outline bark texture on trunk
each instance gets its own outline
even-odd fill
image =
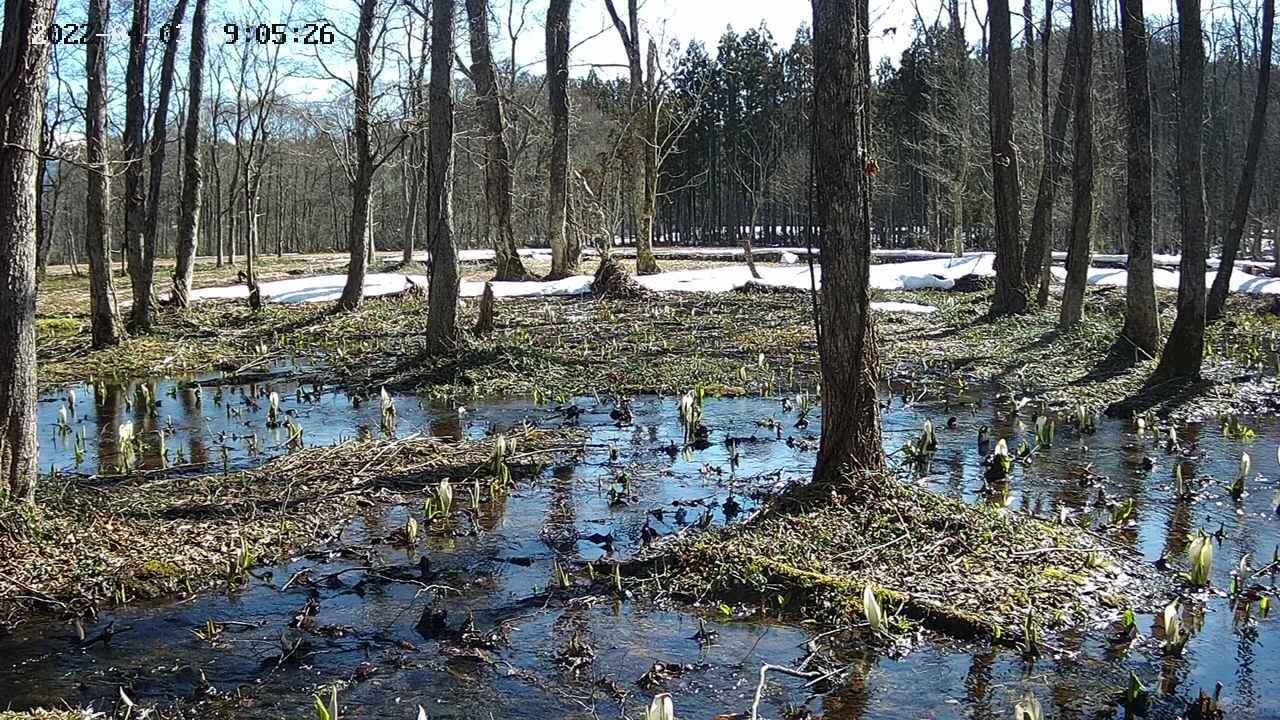
[[[629,114],[622,150],[623,167],[634,169],[624,173],[623,183],[627,190],[636,222],[635,238],[638,274],[653,274],[661,271],[652,252],[652,214],[646,216],[646,209],[652,206],[649,200],[650,192],[656,192],[656,149],[653,137],[656,123],[652,113],[656,110],[656,86],[648,87],[645,80],[638,22],[638,0],[627,0],[628,19],[624,22],[617,12],[613,0],[606,0],[606,8],[621,39],[628,58],[629,78],[628,106]],[[656,60],[650,42],[650,83],[652,86]],[[643,168],[643,173],[633,171],[636,167]],[[612,238],[606,237],[605,242],[612,242]]]
[[[46,274],[48,257],[50,249],[50,231],[45,216],[46,211],[45,194],[47,160],[43,159],[49,154],[51,140],[49,127],[42,121],[38,143],[38,154],[41,160],[37,162],[35,183],[36,195],[35,200],[36,214],[35,219],[36,241],[36,284],[42,282]],[[46,87],[41,90],[47,94],[47,76]]]
[[[357,69],[354,98],[355,108],[353,120],[352,138],[356,157],[351,180],[352,208],[348,232],[349,252],[349,267],[343,292],[338,304],[339,310],[355,309],[362,301],[365,276],[371,248],[370,221],[370,200],[374,166],[372,154],[370,120],[373,86],[372,72],[373,52],[373,27],[378,0],[361,0],[356,40],[356,58]]]
[[[1078,50],[1074,26],[1069,35],[1051,120],[1044,139],[1046,161],[1042,163],[1024,265],[1024,272],[1028,286],[1040,285],[1050,264],[1053,232],[1053,213],[1058,182],[1066,168],[1066,134],[1072,106],[1075,100],[1075,81]],[[1046,64],[1043,83],[1048,84],[1048,68]],[[1040,300],[1041,307],[1048,301],[1046,297]]]
[[[203,179],[199,148],[200,109],[202,98],[203,71],[206,48],[205,31],[208,0],[196,0],[193,12],[190,40],[191,44],[188,72],[188,98],[184,132],[184,169],[182,180],[180,213],[175,253],[175,268],[172,285],[172,301],[179,307],[188,307],[202,209],[200,200],[203,187]]]
[[[1178,163],[1180,216],[1183,239],[1176,318],[1153,378],[1157,382],[1175,379],[1198,379],[1202,366],[1205,340],[1207,240],[1206,205],[1202,151],[1202,128],[1204,113],[1204,77],[1206,60],[1203,40],[1200,0],[1178,0],[1179,44],[1179,71]]]
[[[1093,0],[1073,0],[1072,20],[1078,46],[1075,73],[1073,140],[1074,149],[1073,166],[1072,220],[1067,262],[1067,276],[1065,280],[1060,318],[1060,326],[1068,328],[1078,325],[1082,319],[1091,251],[1091,234],[1094,206],[1093,114],[1092,109],[1093,42]]]
[[[550,0],[546,24],[546,67],[551,127],[551,143],[549,163],[548,200],[548,236],[552,254],[552,267],[549,279],[563,278],[577,273],[580,259],[578,243],[568,238],[567,215],[569,184],[569,150],[570,110],[568,93],[570,25],[571,0]]]
[[[92,344],[95,350],[119,344],[120,332],[111,264],[110,179],[106,134],[107,123],[106,108],[107,55],[105,33],[94,30],[86,42],[86,164],[94,170],[87,173],[85,235],[90,281],[90,308]],[[110,16],[109,0],[88,0],[87,20],[90,28],[104,28]]]
[[[1230,279],[1248,220],[1248,214],[1266,130],[1275,16],[1275,0],[1264,0],[1259,74],[1257,80],[1250,130],[1239,182],[1236,190],[1229,227],[1223,241],[1222,254],[1218,272],[1208,297],[1207,306],[1207,322],[1212,322],[1220,318],[1230,287]]]
[[[134,0],[125,83],[124,158],[127,164],[124,171],[125,181],[124,210],[125,214],[124,235],[132,293],[129,325],[136,333],[149,331],[151,319],[151,294],[154,259],[148,256],[145,237],[146,213],[145,154],[145,70],[147,37],[149,22],[149,0]]]
[[[865,113],[870,70],[866,44],[866,0],[813,0],[814,102],[814,205],[822,242],[823,280],[820,292],[819,347],[821,357],[823,422],[820,449],[814,473],[815,482],[839,483],[847,471],[883,471],[884,461],[877,392],[879,370],[868,288],[871,253],[868,183],[863,160],[868,136]]]
[[[188,73],[188,108],[196,111],[188,110],[184,130],[184,169],[182,179],[179,220],[175,251],[175,269],[172,281],[172,301],[178,307],[188,307],[201,218],[201,196],[203,189],[203,178],[199,148],[199,109],[202,98],[203,70],[206,50],[205,31],[207,8],[207,0],[196,0],[191,27],[191,44]],[[219,247],[219,264],[222,258]]]
[[[149,155],[148,195],[144,221],[143,244],[148,288],[153,282],[165,157],[167,148],[167,132],[168,110],[173,88],[178,45],[176,37],[164,47],[157,102],[154,114]],[[184,19],[188,0],[177,0],[170,23],[171,28],[180,28]],[[151,314],[148,310],[146,322],[138,327],[149,326]],[[197,112],[189,112],[188,117],[199,114]]]
[[[656,82],[657,66],[657,49],[655,41],[650,37],[647,50],[647,67],[643,114],[640,126],[643,130],[643,136],[638,146],[643,156],[643,188],[640,196],[641,206],[638,216],[636,245],[638,274],[655,274],[661,271],[652,249],[656,224],[656,202],[658,183],[658,156],[657,119],[659,105]]]
[[[452,88],[454,42],[455,0],[432,0],[431,77],[429,95],[428,203],[430,267],[429,305],[425,349],[428,354],[442,354],[454,349],[458,338],[457,309],[459,293],[459,274],[452,222],[452,198],[454,114]]]
[[[40,42],[53,14],[53,0],[6,0],[3,28],[0,34],[0,93],[0,284],[4,302],[0,302],[0,342],[7,360],[0,364],[0,499],[33,501],[37,475],[36,402],[37,390],[35,332],[36,287],[35,268],[36,244],[36,178],[39,159],[29,150],[38,146],[42,132],[49,44]]]
[[[485,203],[488,220],[485,224],[495,251],[496,269],[494,281],[520,281],[530,278],[520,259],[512,225],[512,208],[513,184],[511,154],[505,135],[506,119],[498,82],[497,69],[492,57],[488,18],[488,0],[466,0],[471,58],[471,76],[476,87],[482,127],[485,137]]]
[[[1141,0],[1120,0],[1126,90],[1127,148],[1127,231],[1129,243],[1128,251],[1125,325],[1121,333],[1122,341],[1131,345],[1136,356],[1154,357],[1160,346],[1161,338],[1159,316],[1153,276],[1153,206],[1152,131],[1148,39]]]
[[[989,4],[989,69],[991,133],[996,255],[995,261],[996,289],[991,310],[992,318],[1025,312],[1029,303],[1023,260],[1024,250],[1021,234],[1021,195],[1018,151],[1014,141],[1011,67],[1012,45],[1009,0],[992,0]]]

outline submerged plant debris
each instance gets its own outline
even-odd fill
[[[96,611],[99,605],[117,604],[239,582],[255,565],[282,558],[286,553],[339,531],[354,513],[379,501],[391,502],[404,496],[435,496],[441,479],[452,478],[455,484],[481,487],[481,500],[492,494],[495,445],[514,441],[519,450],[502,461],[517,476],[547,463],[558,454],[577,452],[582,439],[577,431],[528,429],[482,441],[451,443],[424,437],[382,440],[358,440],[293,452],[252,470],[223,474],[188,476],[159,473],[88,477],[66,476],[43,483],[39,506],[13,505],[0,514],[0,537],[6,550],[0,557],[0,621],[16,621],[34,606],[75,616]]]

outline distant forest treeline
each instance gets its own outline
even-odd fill
[[[658,125],[653,136],[659,168],[654,239],[659,244],[733,244],[752,233],[758,243],[801,243],[809,209],[809,115],[813,56],[807,27],[783,45],[765,27],[725,33],[715,48],[695,44],[661,50],[654,78]],[[228,260],[243,254],[247,235],[243,153],[247,132],[257,131],[262,172],[256,207],[259,253],[345,251],[352,202],[350,134],[351,91],[312,95],[287,92],[301,78],[323,76],[328,64],[271,56],[272,45],[210,43],[199,143],[204,163],[198,253]],[[895,64],[886,60],[874,71],[872,156],[865,159],[875,176],[872,204],[873,237],[880,246],[954,250],[992,247],[992,197],[985,42],[966,43],[944,14],[938,22],[913,22],[913,42]],[[411,23],[410,32],[380,52],[374,132],[386,156],[373,177],[370,205],[371,236],[376,249],[400,249],[409,234],[424,232],[411,213],[413,175],[424,164],[415,137],[426,137],[421,93],[429,38]],[[1225,233],[1243,154],[1259,59],[1259,6],[1233,3],[1207,26],[1205,173],[1211,241]],[[56,47],[45,125],[49,160],[44,178],[42,263],[84,262],[86,175],[82,165],[84,46]],[[570,80],[570,167],[613,191],[596,198],[614,235],[628,242],[637,228],[623,185],[641,169],[625,166],[626,154],[614,152],[626,130],[628,80],[603,78],[594,71]],[[508,58],[495,58],[505,112],[514,191],[512,221],[517,244],[547,246],[547,172],[552,137],[542,65],[519,68]],[[1093,93],[1097,193],[1094,250],[1125,251],[1124,70],[1116,6],[1101,2],[1095,15]],[[1024,227],[1028,225],[1068,34],[1053,2],[1023,11],[1034,20],[1015,30],[1014,75],[1016,141],[1021,151]],[[1150,47],[1154,152],[1154,234],[1156,252],[1178,252],[1176,24],[1154,20]],[[453,202],[459,246],[486,245],[485,138],[473,80],[463,64],[457,71]],[[187,63],[178,61],[159,202],[158,256],[172,257],[180,209]],[[1262,157],[1244,252],[1258,254],[1280,223],[1280,162],[1269,152]],[[582,183],[571,182],[569,226],[591,245],[604,233],[579,201]],[[108,121],[111,159],[123,156],[120,91],[113,82]],[[1064,250],[1069,192],[1058,192],[1055,246]],[[112,202],[111,215],[117,253],[124,234],[123,204]],[[264,97],[264,63],[277,62],[283,79]],[[490,20],[498,32],[508,32],[506,8],[496,7]],[[1269,123],[1265,147],[1280,147],[1280,123]],[[152,7],[151,27],[160,27],[172,8]],[[216,1],[210,10],[211,41],[221,27]],[[158,92],[153,80],[146,92],[149,118]],[[113,181],[111,190],[118,200],[127,184]],[[129,8],[117,6],[122,22]]]

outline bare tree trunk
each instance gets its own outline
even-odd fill
[[[99,349],[116,345],[120,340],[115,293],[113,285],[111,260],[110,181],[106,134],[107,122],[105,85],[107,77],[106,33],[91,33],[86,44],[86,161],[91,169],[86,173],[85,230],[86,251],[89,268],[92,347]],[[105,28],[110,15],[109,0],[89,0],[87,18],[89,28]]]
[[[348,233],[349,247],[349,266],[345,286],[337,307],[341,310],[351,310],[359,305],[363,296],[363,286],[371,244],[370,211],[370,197],[374,167],[371,148],[370,121],[372,96],[373,26],[378,0],[361,0],[359,23],[356,38],[356,56],[357,70],[354,99],[355,107],[352,136],[356,159],[352,181],[352,209]]]
[[[752,204],[751,219],[751,231],[741,236],[745,260],[752,278],[758,280],[761,278],[754,260],[752,238],[754,230],[757,225],[760,200],[758,196],[753,195],[751,199]]]
[[[38,140],[35,186],[35,223],[36,243],[35,270],[37,287],[45,277],[50,246],[50,232],[45,217],[45,212],[46,158],[50,150],[50,145],[52,141],[50,129],[46,122],[42,119]],[[47,93],[47,72],[45,86],[40,92]]]
[[[1078,48],[1076,68],[1073,138],[1074,149],[1073,170],[1072,222],[1067,261],[1067,271],[1059,324],[1066,329],[1079,324],[1082,318],[1091,252],[1091,239],[1094,181],[1092,87],[1093,63],[1093,0],[1073,0],[1072,20]]]
[[[146,214],[146,192],[144,172],[145,148],[145,86],[146,38],[149,22],[149,0],[134,0],[125,85],[126,96],[124,130],[125,186],[124,206],[125,216],[125,231],[124,244],[127,249],[128,267],[132,290],[129,326],[134,332],[145,332],[150,329],[151,317],[150,313],[153,258],[149,258],[145,240]]]
[[[1206,295],[1205,282],[1207,259],[1206,205],[1202,149],[1202,127],[1204,115],[1204,75],[1206,60],[1203,42],[1200,0],[1177,0],[1179,20],[1179,71],[1178,166],[1180,211],[1183,242],[1176,318],[1153,378],[1157,382],[1179,378],[1198,379],[1203,362],[1206,316]]]
[[[434,355],[448,352],[456,346],[458,334],[457,311],[459,291],[459,276],[452,222],[453,146],[454,127],[452,85],[454,46],[454,29],[456,6],[454,0],[432,0],[431,78],[429,95],[428,206],[430,267],[429,306],[425,343],[426,352]]]
[[[495,251],[496,269],[494,281],[520,281],[530,278],[520,259],[512,226],[512,208],[513,183],[510,151],[504,134],[506,125],[502,100],[498,86],[496,66],[492,58],[488,19],[488,0],[466,0],[471,56],[471,77],[476,87],[485,139],[485,203],[488,221],[486,225]]]
[[[5,300],[0,305],[0,346],[4,346],[6,359],[0,366],[0,499],[33,501],[37,477],[36,400],[37,390],[35,334],[36,175],[39,158],[28,150],[39,145],[42,132],[49,44],[39,42],[53,15],[53,0],[6,0],[2,34],[0,38],[0,87],[0,276]]]
[[[569,185],[569,150],[570,110],[568,93],[570,25],[571,0],[550,0],[546,24],[546,45],[547,79],[552,136],[549,163],[548,206],[548,238],[552,253],[552,267],[549,279],[563,278],[578,273],[579,253],[574,251],[580,245],[568,239],[567,216]]]
[[[628,0],[628,18],[625,23],[617,13],[613,0],[606,0],[606,7],[627,53],[630,80],[628,98],[629,116],[626,130],[627,136],[622,149],[623,165],[628,168],[643,167],[644,173],[624,172],[624,184],[628,191],[632,211],[636,217],[637,274],[652,274],[660,271],[652,252],[652,235],[645,235],[645,228],[652,232],[652,215],[645,220],[644,214],[651,187],[656,187],[656,150],[652,141],[654,129],[653,107],[656,102],[656,86],[647,93],[644,71],[641,62],[642,57],[638,19],[638,0]],[[650,65],[657,61],[651,52]],[[651,66],[650,81],[654,80]]]
[[[813,0],[814,106],[814,176],[813,199],[822,242],[823,266],[818,335],[822,371],[823,421],[820,449],[814,472],[815,481],[834,485],[841,482],[847,471],[877,472],[885,468],[877,394],[879,367],[868,291],[871,255],[868,181],[862,163],[869,139],[866,100],[871,76],[866,44],[867,0]]]
[[[172,284],[172,300],[177,307],[184,308],[188,306],[201,216],[201,198],[203,180],[199,149],[199,110],[202,99],[203,70],[206,47],[205,35],[207,0],[196,0],[191,27],[191,46],[188,71],[188,110],[184,126],[185,152],[178,235],[175,256],[175,269]]]
[[[1141,0],[1120,0],[1125,64],[1127,127],[1127,166],[1128,256],[1125,324],[1120,337],[1138,353],[1152,358],[1159,349],[1161,338],[1160,323],[1153,277],[1153,196],[1151,105],[1147,32]]]
[[[164,48],[156,109],[154,114],[149,159],[148,196],[145,211],[143,236],[144,266],[149,297],[154,275],[162,184],[167,143],[168,110],[174,79],[178,42],[170,41]],[[187,0],[177,0],[169,26],[176,29],[181,27],[185,15]],[[145,324],[150,322],[150,313],[148,308]],[[199,111],[188,113],[188,117],[197,115]]]
[[[1207,301],[1207,322],[1216,321],[1221,315],[1230,287],[1230,279],[1248,219],[1248,215],[1266,128],[1275,20],[1275,0],[1263,0],[1263,20],[1259,71],[1249,136],[1239,183],[1236,190],[1230,224],[1224,240],[1218,271]]]
[[[1014,141],[1011,67],[1012,45],[1009,0],[992,0],[989,4],[990,27],[989,56],[990,109],[992,150],[996,256],[995,260],[996,288],[990,315],[996,317],[1026,312],[1029,300],[1023,262],[1023,241],[1021,235],[1021,195],[1018,152]]]
[[[1042,164],[1026,256],[1024,260],[1024,272],[1028,285],[1046,283],[1052,256],[1053,214],[1058,180],[1065,170],[1066,140],[1065,136],[1075,97],[1075,92],[1079,47],[1073,19],[1055,101],[1051,125],[1044,140],[1045,160]],[[1038,299],[1042,308],[1047,302],[1047,293],[1042,293],[1045,297]],[[1046,63],[1044,78],[1047,86],[1048,67]]]
[[[642,202],[638,219],[638,233],[636,241],[637,263],[637,273],[643,275],[661,272],[652,250],[656,220],[656,200],[658,181],[658,158],[657,117],[659,108],[656,81],[657,46],[652,36],[648,44],[645,103],[641,125],[644,135],[639,147],[643,155],[644,185],[641,197]]]

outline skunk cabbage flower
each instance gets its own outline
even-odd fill
[[[1015,704],[1014,711],[1014,716],[1015,720],[1042,720],[1042,709],[1038,700],[1030,691],[1026,692],[1021,700]]]
[[[1201,531],[1189,546],[1188,554],[1191,565],[1191,571],[1188,576],[1192,586],[1203,587],[1209,584],[1211,573],[1213,557],[1213,543],[1210,537]]]
[[[870,583],[864,586],[863,597],[863,605],[866,618],[873,632],[878,633],[883,632],[885,628],[882,608]]]
[[[655,696],[652,701],[645,714],[645,720],[674,720],[673,702],[669,693],[662,693]]]

